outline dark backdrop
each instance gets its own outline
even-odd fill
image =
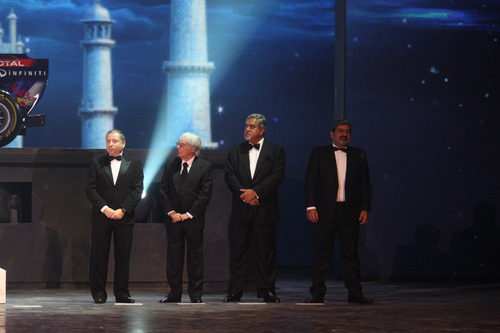
[[[485,255],[498,241],[496,210],[499,206],[499,93],[500,1],[363,1],[355,0],[347,3],[347,83],[346,112],[353,125],[353,145],[367,149],[370,164],[374,201],[370,220],[362,233],[362,265],[365,275],[377,277],[422,277],[436,271],[442,276],[462,275],[452,259],[458,248],[468,248],[472,256],[464,260],[472,267],[492,266],[492,258]],[[267,137],[285,146],[287,153],[287,170],[281,193],[281,223],[279,229],[279,264],[284,265],[309,265],[311,251],[310,232],[303,205],[303,182],[308,153],[313,146],[329,143],[328,131],[333,120],[334,44],[334,1],[284,0],[230,1],[214,0],[207,3],[209,58],[217,67],[211,77],[212,134],[223,150],[241,141],[245,115],[255,112],[264,113],[269,119]],[[83,49],[78,45],[83,35],[82,15],[93,1],[73,1],[29,2],[29,6],[21,1],[0,1],[1,16],[6,17],[12,6],[19,18],[19,33],[29,38],[30,57],[49,58],[51,71],[46,94],[37,109],[47,115],[46,127],[30,129],[25,139],[25,147],[80,147],[80,120],[77,113],[81,93]],[[102,0],[114,20],[112,36],[116,41],[113,57],[114,99],[119,111],[114,124],[126,132],[129,148],[148,148],[158,110],[161,91],[166,79],[161,70],[162,62],[168,58],[169,1]],[[480,231],[470,227],[475,223],[474,208],[483,203],[479,211],[486,212]],[[493,274],[474,269],[471,274]],[[438,271],[443,265],[451,268]],[[424,258],[438,258],[436,262]]]

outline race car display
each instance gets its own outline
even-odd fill
[[[42,114],[34,115],[30,114],[42,97],[48,80],[48,59],[31,59],[25,54],[0,54],[0,147],[7,145],[19,135],[24,135],[27,127],[38,126],[43,126],[45,122],[45,116]]]

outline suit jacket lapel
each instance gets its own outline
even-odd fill
[[[350,175],[349,169],[353,169],[349,167],[352,166],[352,162],[353,163],[351,151],[349,147],[347,147],[347,150],[346,155],[347,153],[346,162],[346,174],[345,179],[346,183],[348,182]]]
[[[333,171],[336,177],[337,177],[338,174],[336,161],[335,152],[330,145],[328,151],[328,155],[327,162],[329,166]]]
[[[176,157],[171,163],[172,163],[172,167],[171,165],[172,170],[170,176],[175,189],[177,189],[178,184],[181,182],[181,178],[180,174],[182,166],[182,161],[180,158]]]
[[[244,170],[243,171],[247,176],[250,180],[251,178],[250,166],[249,157],[249,152],[247,148],[246,150],[246,142],[245,142],[240,145],[240,152],[239,152],[241,160],[242,160],[242,164],[241,164]]]
[[[257,179],[256,178],[258,175],[259,170],[262,168],[262,165],[267,158],[267,154],[268,155],[270,151],[270,147],[268,143],[267,145],[265,139],[264,141],[260,149],[261,149],[257,162],[255,170],[253,179]],[[248,155],[247,153],[247,157],[248,159]]]
[[[127,171],[131,163],[131,161],[125,157],[123,156],[122,158],[120,167],[119,172],[115,186],[117,185],[120,180],[124,175]]]
[[[112,185],[113,183],[113,178],[110,163],[107,159],[107,155],[106,157],[106,160],[104,160],[104,168],[103,168],[105,173],[108,177],[109,180]]]
[[[189,175],[193,173],[194,174],[196,174],[199,170],[199,163],[197,163],[198,157],[194,157],[196,158],[194,159],[188,174],[188,178],[189,176]]]

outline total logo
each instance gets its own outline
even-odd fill
[[[11,60],[7,59],[0,59],[0,67],[25,67],[25,64],[20,60],[22,59],[15,59]]]

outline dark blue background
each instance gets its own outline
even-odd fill
[[[347,81],[346,114],[353,124],[353,145],[368,150],[374,196],[373,211],[361,237],[362,267],[366,275],[384,277],[392,275],[395,255],[402,246],[413,247],[416,227],[423,223],[430,223],[440,235],[430,250],[448,257],[451,253],[453,234],[473,224],[473,209],[479,202],[488,201],[498,209],[500,180],[499,174],[500,76],[500,1],[356,1],[347,3]],[[226,149],[242,140],[243,123],[247,113],[264,113],[270,120],[266,137],[283,145],[287,152],[287,173],[282,188],[282,222],[279,228],[279,262],[283,265],[309,264],[311,250],[309,225],[304,216],[303,197],[303,179],[309,151],[314,146],[329,143],[329,129],[333,120],[334,64],[334,1],[279,0],[235,1],[209,0],[207,6],[209,60],[215,63],[216,69],[211,76],[212,136]],[[25,138],[25,147],[80,148],[80,119],[77,114],[82,88],[83,49],[78,45],[83,36],[83,24],[79,22],[92,1],[62,1],[42,1],[0,1],[1,16],[6,17],[12,6],[19,18],[19,33],[29,38],[30,57],[50,59],[50,76],[46,94],[35,112],[46,113],[48,123],[44,128],[31,128]],[[112,38],[117,42],[113,52],[114,103],[119,109],[114,125],[127,133],[127,148],[148,148],[157,115],[160,96],[166,77],[161,68],[168,55],[169,1],[136,1],[102,0],[115,22],[112,28]],[[217,111],[219,104],[225,107],[220,115]],[[2,25],[7,32],[7,21],[2,19]]]

